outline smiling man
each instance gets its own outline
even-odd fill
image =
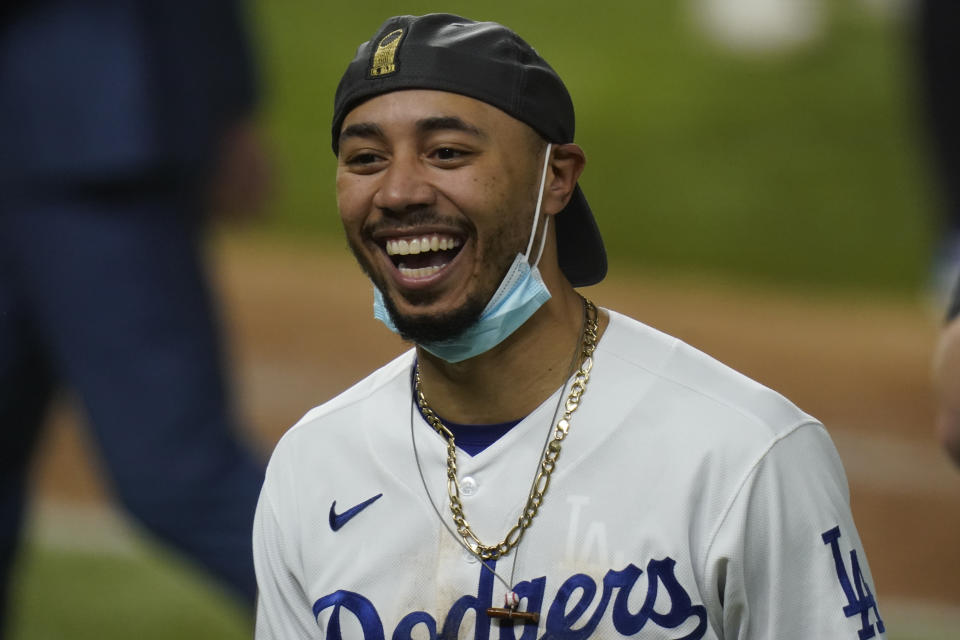
[[[884,637],[868,565],[851,515],[844,471],[824,426],[780,396],[677,340],[586,299],[575,288],[598,283],[606,274],[606,257],[597,224],[578,183],[586,158],[575,143],[573,102],[557,74],[526,42],[500,24],[437,14],[390,18],[356,53],[336,91],[332,132],[339,210],[350,247],[374,285],[374,314],[413,345],[409,351],[306,416],[284,436],[273,454],[257,512],[253,546],[260,590],[257,638],[645,638],[830,639]]]

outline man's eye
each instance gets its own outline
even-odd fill
[[[435,150],[433,154],[436,159],[445,161],[458,159],[466,155],[466,152],[458,149],[447,147],[442,147]]]
[[[376,154],[370,153],[361,153],[350,157],[347,164],[360,165],[368,165],[376,162],[380,159]]]

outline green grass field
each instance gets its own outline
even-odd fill
[[[19,571],[20,579],[13,604],[14,617],[10,635],[11,640],[99,640],[119,638],[142,640],[196,639],[213,640],[235,640],[252,637],[252,613],[239,606],[206,579],[177,558],[151,547],[138,546],[134,553],[93,552],[31,545],[21,554]]]
[[[912,61],[905,23],[868,14],[860,2],[842,0],[826,3],[831,11],[822,39],[808,49],[766,57],[734,54],[712,46],[692,25],[687,2],[624,1],[590,6],[570,0],[523,2],[492,1],[475,10],[472,3],[391,2],[372,0],[339,11],[324,2],[258,3],[257,15],[269,96],[265,111],[277,150],[282,187],[269,231],[299,237],[340,233],[333,191],[334,158],[330,149],[329,130],[334,86],[358,43],[369,37],[385,15],[443,10],[507,23],[532,42],[566,80],[578,110],[578,141],[587,151],[588,165],[582,182],[604,233],[613,265],[629,267],[709,270],[725,275],[780,284],[896,292],[913,291],[924,284],[935,227],[913,89]]]

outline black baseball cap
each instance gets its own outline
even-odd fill
[[[559,76],[539,54],[513,31],[495,22],[479,22],[449,14],[430,14],[422,16],[395,16],[384,22],[371,40],[361,44],[339,83],[335,96],[331,146],[337,154],[342,123],[349,112],[365,101],[382,94],[405,89],[431,89],[461,94],[488,103],[530,126],[549,142],[560,144],[574,142],[575,119],[572,99]],[[581,188],[577,185],[569,203],[555,218],[557,229],[559,266],[573,286],[587,286],[601,282],[607,271],[606,253],[597,224]]]

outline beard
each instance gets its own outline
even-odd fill
[[[403,314],[399,312],[383,281],[367,262],[362,243],[355,244],[348,236],[348,245],[362,270],[382,294],[384,304],[400,336],[405,340],[419,344],[445,341],[458,337],[468,328],[477,322],[505,276],[518,252],[522,252],[526,242],[522,232],[515,227],[523,227],[522,223],[512,228],[508,227],[501,228],[491,235],[485,260],[496,264],[495,278],[479,289],[471,293],[460,307],[443,313],[425,315]],[[406,299],[413,304],[429,304],[436,300],[438,293],[425,291],[406,293]]]
[[[418,344],[439,342],[455,338],[461,334],[468,328],[478,321],[488,301],[477,296],[470,296],[465,303],[455,310],[446,313],[423,316],[410,316],[399,314],[391,298],[383,295],[384,303],[391,318],[397,328],[399,335],[404,339]]]

